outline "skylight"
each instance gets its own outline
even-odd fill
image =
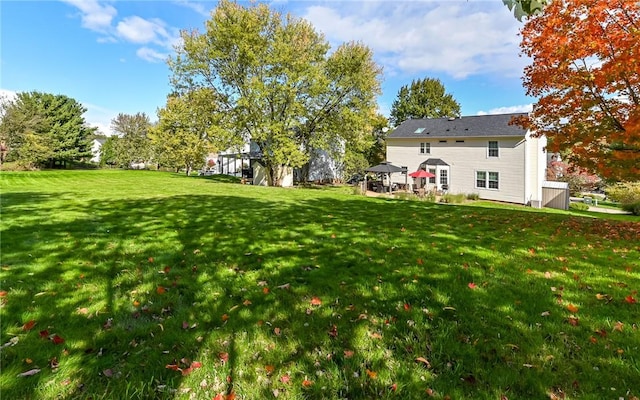
[[[414,132],[414,133],[418,133],[418,134],[423,132],[426,128],[417,128]]]

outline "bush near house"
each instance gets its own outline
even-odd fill
[[[624,183],[619,183],[606,188],[606,192],[609,199],[619,202],[624,210],[632,213],[635,215],[640,215],[640,182],[626,182]]]

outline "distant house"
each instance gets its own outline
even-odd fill
[[[262,155],[256,143],[250,142],[241,147],[226,150],[218,153],[217,168],[217,173],[238,176],[246,179],[256,185],[266,185],[268,184],[263,164],[261,163]],[[340,169],[338,163],[330,157],[328,153],[322,150],[318,150],[313,152],[309,167],[309,181],[332,181],[340,178]],[[287,166],[282,181],[282,186],[287,187],[293,186],[296,176],[300,181],[301,171]]]
[[[447,191],[451,193],[476,193],[483,199],[525,204],[540,208],[542,204],[542,183],[545,179],[547,156],[545,151],[546,137],[537,138],[527,131],[518,126],[509,124],[512,118],[523,114],[502,114],[451,118],[411,119],[404,122],[388,135],[386,140],[387,148],[387,160],[398,166],[406,166],[409,172],[423,169],[435,174],[435,178],[422,178],[416,183],[428,190]],[[392,181],[399,183],[405,183],[405,175],[393,174]]]
[[[107,137],[103,136],[97,136],[92,138],[92,145],[91,147],[92,157],[90,161],[95,163],[99,163],[101,159],[101,149],[107,139]]]

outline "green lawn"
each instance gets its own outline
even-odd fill
[[[257,399],[368,399],[377,398],[418,399],[636,399],[640,394],[640,263],[640,220],[631,216],[624,221],[540,210],[476,207],[354,196],[348,188],[302,189],[264,188],[159,172],[131,171],[22,172],[1,174],[1,353],[0,396],[4,399],[112,398]]]

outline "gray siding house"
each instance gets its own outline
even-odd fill
[[[523,114],[502,114],[448,118],[411,119],[404,122],[389,134],[386,141],[387,147],[387,160],[398,166],[406,166],[409,172],[424,169],[435,174],[436,178],[424,178],[415,181],[418,187],[424,186],[428,190],[434,189],[451,193],[477,193],[481,199],[493,200],[530,205],[534,207],[540,207],[542,198],[542,183],[545,178],[547,156],[545,150],[546,138],[533,137],[531,133],[515,125],[509,125],[512,118]],[[404,183],[405,175],[393,174],[392,182]]]

